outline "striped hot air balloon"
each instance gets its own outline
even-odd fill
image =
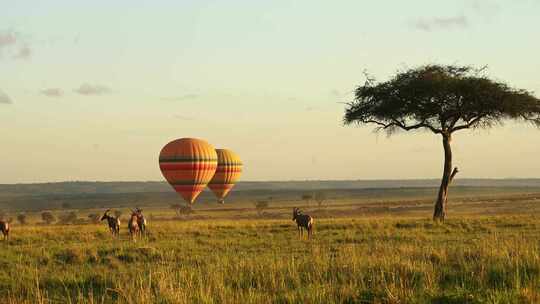
[[[170,142],[162,148],[159,157],[159,164],[162,174],[169,183],[189,204],[193,204],[198,195],[200,194],[214,175],[216,171],[218,159],[217,154],[213,146],[201,139],[189,138],[182,138]]]
[[[218,199],[219,203],[224,203],[225,198],[241,175],[243,164],[237,154],[230,150],[226,149],[215,149],[218,157],[218,164],[216,172],[214,176],[208,185]]]

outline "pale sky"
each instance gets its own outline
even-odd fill
[[[354,88],[363,82],[363,69],[383,81],[399,69],[430,63],[488,65],[491,77],[540,94],[540,0],[496,1],[483,0],[439,1],[256,1],[252,0],[134,1],[52,1],[0,0],[0,183],[82,180],[163,180],[156,161],[161,147],[173,139],[184,137],[202,137],[218,148],[230,148],[241,156],[245,165],[242,180],[366,179],[437,178],[442,174],[442,148],[439,137],[428,133],[401,133],[390,138],[372,133],[372,127],[342,126],[344,103],[351,100]],[[455,164],[462,169],[458,177],[540,177],[540,130],[521,124],[508,124],[488,131],[456,133],[453,141]]]

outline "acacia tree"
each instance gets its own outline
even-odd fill
[[[463,130],[492,127],[508,119],[526,121],[540,127],[540,100],[529,91],[513,88],[505,83],[490,79],[485,74],[485,69],[466,66],[452,66],[428,65],[399,72],[386,82],[377,82],[368,76],[365,83],[356,89],[354,101],[347,104],[344,119],[345,124],[372,124],[376,126],[376,131],[386,131],[389,136],[399,130],[409,131],[426,130],[441,136],[444,150],[444,168],[433,216],[434,220],[445,220],[448,188],[458,171],[458,167],[452,168],[452,158],[451,143],[453,133]]]

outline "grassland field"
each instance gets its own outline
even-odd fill
[[[128,236],[124,217],[119,239],[111,237],[105,224],[45,225],[40,221],[39,211],[27,211],[29,224],[23,225],[13,223],[11,240],[0,244],[0,303],[540,303],[540,188],[486,190],[455,189],[449,205],[449,219],[442,224],[431,222],[432,190],[424,192],[405,189],[385,195],[356,196],[334,195],[322,206],[292,197],[279,197],[262,212],[257,212],[249,200],[223,205],[201,204],[192,215],[179,217],[166,205],[145,207],[145,213],[149,218],[148,236],[132,241]],[[310,240],[299,237],[291,217],[292,206],[299,206],[315,218],[315,236]],[[102,212],[102,208],[76,210],[82,218],[87,213]]]

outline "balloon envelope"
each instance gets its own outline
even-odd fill
[[[213,146],[201,139],[189,138],[182,138],[170,142],[162,148],[159,157],[159,164],[162,174],[169,183],[188,203],[192,204],[215,174],[218,159],[217,154]]]
[[[241,175],[243,165],[238,155],[232,151],[227,149],[215,149],[218,157],[218,166],[215,175],[209,183],[208,186],[213,192],[219,200],[223,203],[225,198]]]

